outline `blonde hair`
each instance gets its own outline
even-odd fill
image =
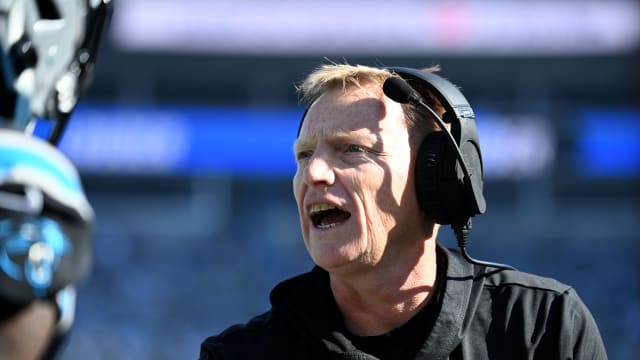
[[[350,86],[362,87],[362,83],[372,82],[382,87],[386,79],[400,76],[385,68],[379,68],[362,65],[357,65],[331,63],[322,65],[308,75],[304,81],[296,88],[301,96],[301,100],[308,108],[323,94],[337,88],[345,89]],[[439,130],[432,115],[426,110],[407,104],[402,104],[407,128],[410,132],[412,140],[421,139],[428,133]],[[425,102],[441,116],[445,112],[444,108],[433,94],[427,89],[418,89]],[[433,66],[422,70],[432,72],[439,71],[439,66]]]
[[[344,89],[349,85],[360,87],[363,82],[370,81],[382,85],[386,79],[393,75],[388,69],[382,69],[361,65],[337,64],[324,64],[312,72],[307,77],[297,89],[302,96],[302,100],[308,107],[319,97],[324,93],[330,90],[340,87]]]

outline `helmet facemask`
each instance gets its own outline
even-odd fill
[[[2,54],[2,90],[9,100],[4,100],[0,116],[3,127],[9,127],[31,134],[38,119],[46,120],[54,122],[54,127],[47,139],[53,144],[57,143],[79,98],[91,82],[96,50],[101,32],[108,14],[109,0],[0,0],[0,47]]]

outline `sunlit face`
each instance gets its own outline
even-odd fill
[[[383,95],[380,85],[365,83],[362,88],[351,86],[345,90],[338,88],[323,94],[309,109],[294,148],[297,160],[297,170],[293,182],[294,193],[298,207],[303,237],[308,251],[316,264],[328,270],[355,269],[381,264],[383,258],[400,260],[392,254],[421,235],[423,226],[415,195],[412,153],[401,106]]]

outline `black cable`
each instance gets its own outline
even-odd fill
[[[465,223],[461,223],[453,224],[451,226],[454,232],[457,242],[457,244],[464,259],[472,264],[493,267],[502,269],[513,270],[517,270],[513,267],[505,264],[490,262],[483,261],[474,259],[468,254],[466,250],[467,240],[472,227],[472,223],[470,217]]]
[[[59,114],[60,118],[56,121],[55,120],[54,126],[51,133],[49,137],[49,143],[54,146],[58,146],[64,132],[67,126],[69,120],[70,114]]]

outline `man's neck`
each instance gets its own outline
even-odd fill
[[[404,324],[420,311],[429,301],[435,289],[437,271],[436,260],[435,239],[429,239],[414,259],[399,257],[404,262],[388,266],[384,266],[359,274],[342,275],[330,274],[332,292],[342,315],[347,329],[354,334],[364,336],[371,336],[384,334]]]

